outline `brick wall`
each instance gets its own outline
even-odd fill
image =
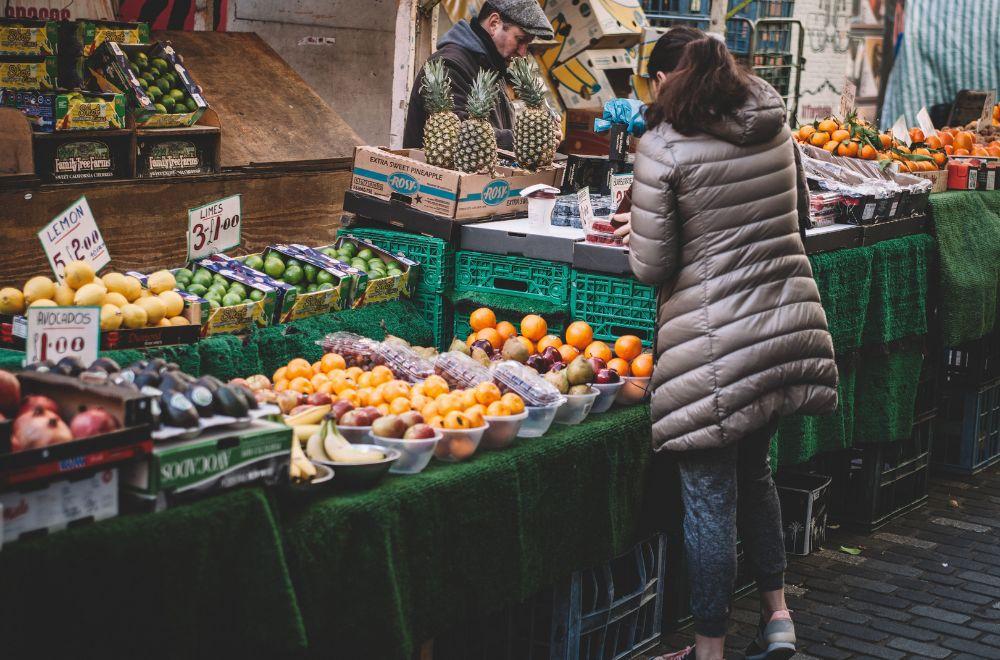
[[[802,23],[805,34],[803,54],[806,64],[801,80],[798,119],[803,122],[826,116],[837,111],[844,78],[849,66],[849,44],[848,35],[853,9],[851,0],[796,0],[794,17]]]

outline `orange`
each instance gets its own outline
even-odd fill
[[[474,396],[477,403],[484,405],[488,405],[496,401],[501,400],[501,393],[497,385],[491,382],[480,382],[475,389]]]
[[[831,133],[830,139],[839,142],[844,142],[850,140],[850,135],[849,131],[841,129],[837,129]]]
[[[358,391],[358,401],[360,406],[370,406],[377,405],[378,401],[372,401],[372,397],[373,391],[368,388],[363,388]]]
[[[630,371],[629,362],[622,358],[616,358],[611,360],[607,363],[608,368],[618,372],[619,376],[625,377],[630,375]]]
[[[343,391],[354,388],[354,384],[350,381],[345,378],[341,379],[331,380],[332,388],[335,393],[339,396]]]
[[[896,147],[897,151],[898,151],[903,154],[909,154],[911,150],[907,147],[902,145],[900,145]]]
[[[564,344],[558,348],[563,362],[569,363],[579,355],[580,351],[570,344]]]
[[[830,119],[825,119],[827,120],[820,121],[818,125],[818,131],[823,132],[830,133],[834,131],[839,129],[839,124],[837,122]]]
[[[892,142],[892,137],[887,134],[879,134],[879,139],[881,143],[883,149],[887,149],[891,146]]]
[[[953,136],[950,132],[944,131],[940,131],[937,136],[943,146],[953,145]]]
[[[533,314],[529,314],[522,318],[520,325],[521,334],[533,342],[540,340],[547,334],[548,330],[546,321],[540,316]]]
[[[347,401],[351,403],[356,407],[360,405],[360,402],[358,394],[354,389],[348,389],[338,394],[338,399]]]
[[[382,397],[386,402],[390,402],[399,397],[408,397],[410,389],[408,384],[406,382],[398,380],[393,380],[382,385],[383,389]]]
[[[429,417],[425,416],[426,423],[435,428],[443,428],[443,422],[444,418],[440,415],[436,415]]]
[[[328,378],[325,374],[321,373],[316,373],[310,380],[311,383],[314,389],[314,391],[318,391],[321,386],[329,382]]]
[[[448,383],[440,376],[435,374],[428,377],[423,384],[423,388],[425,395],[433,399],[449,391]]]
[[[963,148],[955,148],[953,152],[953,156],[966,156],[970,155],[970,150]]]
[[[625,360],[631,360],[638,356],[642,350],[642,344],[640,338],[634,335],[623,335],[617,339],[614,345],[614,349],[616,356]]]
[[[454,393],[442,395],[436,399],[436,402],[439,414],[445,415],[450,412],[456,411],[461,408],[459,397]]]
[[[933,154],[934,161],[938,166],[942,166],[947,162],[947,157],[945,153],[939,151]],[[1000,155],[1000,150],[998,150],[996,155]]]
[[[376,365],[371,371],[373,382],[375,385],[386,383],[393,379],[394,375],[391,369],[384,365]]]
[[[974,139],[972,133],[965,131],[961,131],[954,137],[954,145],[956,150],[963,149],[971,151],[974,144]]]
[[[797,133],[799,139],[803,141],[807,140],[812,134],[816,132],[816,128],[812,124],[808,124],[800,127]]]
[[[548,347],[558,348],[564,344],[558,336],[549,334],[541,338],[537,343],[536,347],[539,353],[541,353]]]
[[[589,344],[584,351],[584,357],[589,358],[594,357],[598,357],[606,362],[614,357],[610,348],[604,341],[594,341]]]
[[[486,415],[492,417],[507,416],[512,414],[510,408],[501,401],[497,401],[490,404],[487,408]]]
[[[420,412],[424,419],[428,420],[436,416],[439,416],[440,412],[439,408],[436,402],[432,401],[420,408]]]
[[[275,371],[272,377],[272,382],[276,383],[282,380],[288,380],[287,372],[288,370],[287,366],[285,366],[280,368]]]
[[[346,374],[349,379],[357,382],[357,380],[364,371],[359,367],[353,366],[346,369]]]
[[[424,388],[424,380],[413,385],[410,390],[410,395],[411,401],[415,395],[426,395]]]
[[[274,382],[273,388],[275,392],[280,392],[288,389],[289,381],[285,379],[281,379]]]
[[[863,145],[859,153],[860,157],[864,159],[872,160],[877,158],[877,153],[875,149],[871,146],[866,144],[867,145]]]
[[[913,153],[915,154],[929,156],[931,155],[929,150],[926,148],[922,147],[914,150]]]
[[[335,369],[346,369],[346,363],[343,357],[336,353],[326,353],[320,360],[323,373],[328,373]]]
[[[316,390],[308,378],[304,377],[295,377],[289,383],[289,388],[300,393],[311,394]]]
[[[422,410],[424,406],[431,402],[431,399],[421,394],[411,394],[410,400],[411,408],[415,410]]]
[[[643,353],[633,360],[630,365],[630,370],[633,376],[640,377],[647,377],[651,375],[653,368],[653,356],[649,353]]]
[[[473,428],[481,427],[485,425],[484,415],[486,414],[486,409],[483,405],[477,404],[464,411],[464,415],[468,418]]]
[[[469,321],[472,329],[476,332],[488,328],[495,328],[497,322],[495,314],[491,309],[483,307],[475,310],[470,315]]]
[[[321,362],[322,361],[317,361],[313,363],[312,363],[311,367],[313,374],[317,374],[322,373]]]
[[[989,156],[988,151],[983,147],[979,145],[975,145],[971,152],[973,156],[985,157]]]
[[[321,392],[332,396],[334,395],[333,390],[333,384],[330,382],[325,382],[316,389],[316,392]]]
[[[389,405],[389,409],[390,413],[398,415],[411,410],[411,403],[409,399],[405,397],[398,397],[393,399]]]
[[[473,427],[470,419],[462,412],[454,410],[445,415],[444,422],[444,428],[449,429],[468,429]]]
[[[566,342],[575,348],[582,351],[593,341],[593,330],[586,322],[580,321],[575,321],[568,326],[565,333]]]
[[[523,399],[517,394],[512,392],[508,392],[502,396],[500,402],[510,410],[511,414],[519,414],[524,411],[525,407]]]
[[[827,151],[834,154],[839,146],[839,143],[831,140],[824,144],[822,148]]]
[[[922,130],[915,127],[910,129],[909,134],[912,143],[923,143],[925,140],[925,136]]]
[[[860,145],[856,142],[842,142],[838,147],[836,154],[843,157],[857,157]]]
[[[536,353],[536,349],[535,345],[531,340],[524,336],[517,336],[517,339],[523,344],[529,355]]]
[[[384,403],[382,404],[378,404],[376,407],[383,416],[389,414],[389,405]]]
[[[498,349],[502,347],[503,339],[498,331],[494,328],[491,327],[480,330],[476,333],[477,340],[485,340],[489,342],[494,349]]]
[[[463,390],[458,396],[459,408],[464,410],[476,405],[479,403],[477,399],[475,390],[471,389]]]
[[[987,150],[990,156],[996,157],[1000,157],[1000,147],[994,146],[988,146]]]
[[[301,377],[305,378],[309,378],[313,375],[312,366],[307,360],[300,358],[295,358],[288,363],[287,368],[286,377],[290,380]]]
[[[941,138],[935,135],[927,137],[924,142],[928,148],[937,150],[942,148],[943,144]]]
[[[357,385],[361,387],[371,388],[375,386],[374,377],[372,372],[364,372],[358,377],[357,381]]]
[[[953,144],[948,143],[950,144],[946,144],[943,148],[945,152],[945,154],[950,156],[954,154],[954,148]]]
[[[476,332],[473,332],[467,337],[466,341],[466,345],[471,349],[472,345],[476,340]]]
[[[817,131],[811,135],[809,139],[809,143],[814,146],[822,146],[830,141],[830,133],[822,131]]]
[[[514,325],[507,321],[501,321],[496,326],[496,330],[504,341],[516,335],[517,331]]]

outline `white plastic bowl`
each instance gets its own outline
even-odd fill
[[[337,428],[347,441],[352,444],[369,444],[373,436],[371,433],[371,426],[357,427],[359,426],[346,426],[338,425]]]
[[[570,394],[564,395],[567,400],[566,404],[560,407],[557,412],[554,421],[559,424],[570,425],[578,424],[586,418],[599,394],[599,391],[591,387],[591,391],[586,394],[580,394],[576,395]]]
[[[386,438],[372,434],[372,439],[375,445],[398,450],[401,456],[392,466],[388,472],[396,474],[416,474],[425,469],[434,454],[435,448],[443,436],[439,429],[434,437],[425,439],[406,439]]]
[[[439,429],[443,436],[436,446],[434,453],[435,457],[445,462],[459,462],[472,456],[476,451],[489,425],[471,429]]]
[[[548,406],[540,407],[526,406],[527,418],[523,421],[516,437],[528,438],[526,437],[539,437],[543,435],[547,432],[553,421],[559,408],[567,401],[564,397],[557,402]]]
[[[624,378],[625,383],[619,392],[616,398],[617,403],[623,405],[632,405],[640,403],[648,397],[648,386],[650,381],[650,377],[634,377],[630,376]]]
[[[591,414],[597,414],[606,412],[613,404],[619,392],[622,388],[624,384],[624,380],[614,383],[600,384],[594,383],[593,387],[598,390],[599,394],[590,411]]]
[[[489,426],[483,437],[481,446],[486,449],[503,449],[509,446],[516,438],[524,420],[528,418],[528,411],[526,410],[517,415],[495,416],[484,416]]]

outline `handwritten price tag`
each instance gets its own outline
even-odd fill
[[[35,307],[27,309],[27,332],[25,365],[47,360],[55,362],[65,357],[72,356],[78,357],[84,364],[90,364],[97,359],[100,342],[100,307],[73,307]]]
[[[909,146],[911,142],[906,123],[903,115],[901,115],[892,126],[892,134],[894,138],[905,145]]]
[[[632,185],[634,177],[633,174],[612,174],[610,180],[610,188],[612,199],[612,206],[613,211],[618,209],[626,193]]]
[[[855,106],[856,90],[857,88],[855,83],[849,80],[845,80],[844,88],[840,100],[840,115],[841,119],[846,119],[849,114],[854,110]]]
[[[919,110],[916,117],[919,126],[925,137],[936,136],[937,132],[926,108],[927,107],[922,107],[920,111]]]
[[[37,233],[53,271],[60,282],[64,279],[64,271],[67,264],[77,260],[89,263],[96,272],[111,261],[110,256],[85,196],[83,196]]]
[[[982,112],[977,124],[977,131],[982,132],[992,125],[992,111],[997,101],[997,94],[996,90],[987,90]]]
[[[199,207],[189,209],[188,254],[189,261],[217,253],[238,246],[241,241],[241,195],[237,194]]]
[[[577,192],[580,219],[584,228],[589,228],[592,224],[594,220],[594,214],[590,198],[589,187],[585,187]]]

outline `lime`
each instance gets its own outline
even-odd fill
[[[165,96],[171,88],[170,82],[165,78],[161,76],[161,77],[155,79],[154,83],[163,93]]]
[[[152,73],[146,72],[140,75],[140,78],[146,81],[148,85],[152,85],[156,78]]]
[[[149,83],[144,79],[139,77],[138,82],[139,85],[144,91],[148,89],[149,85]]]
[[[326,282],[318,284],[317,289],[318,291],[327,290],[331,290],[334,288],[332,283],[329,282]]]
[[[188,98],[185,104],[187,108],[188,112],[194,112],[198,110],[198,105],[193,98]]]
[[[212,282],[221,284],[224,286],[229,287],[229,281],[225,277],[218,273],[212,273]]]
[[[203,297],[207,290],[205,286],[201,284],[192,284],[186,287],[186,291],[196,296]]]
[[[350,264],[352,267],[359,268],[363,270],[367,270],[367,262],[361,259],[356,258],[351,260]]]
[[[258,255],[249,255],[245,261],[245,265],[250,268],[256,270],[261,270],[264,266],[264,260]]]
[[[286,269],[284,262],[281,259],[274,256],[269,256],[264,264],[264,272],[269,276],[277,278],[282,276]]]
[[[287,283],[292,284],[297,284],[303,280],[304,272],[301,266],[291,263],[295,260],[290,260],[284,272],[284,278]]]
[[[324,284],[328,283],[332,284],[334,280],[334,276],[329,272],[325,270],[320,270],[316,276],[316,284]]]
[[[140,67],[136,64],[134,63],[130,63],[129,66],[130,70],[137,76],[140,75],[141,71]]]
[[[147,96],[154,102],[157,102],[162,96],[162,91],[156,86],[151,84],[147,87],[146,92]]]
[[[154,103],[153,108],[157,114],[166,114],[167,110],[165,106],[160,103]]]
[[[378,271],[370,271],[367,273],[369,278],[373,280],[382,278],[387,276],[385,273]]]
[[[207,288],[212,282],[212,278],[210,273],[205,270],[199,270],[193,274],[191,281],[195,284],[201,285]]]
[[[238,294],[232,293],[227,293],[222,299],[222,305],[227,307],[232,306],[238,305],[243,303],[243,297]]]
[[[248,298],[253,301],[259,301],[263,299],[265,294],[259,290],[255,289],[250,292]]]
[[[352,256],[357,253],[357,248],[354,244],[350,243],[345,243],[337,250],[343,252]]]
[[[317,290],[317,286],[314,282],[313,284],[309,284],[306,288],[307,293],[312,293],[316,291]]]
[[[286,268],[294,266],[301,268],[302,264],[299,260],[292,258],[286,260],[285,264]]]
[[[150,61],[150,66],[154,68],[162,73],[167,71],[169,69],[169,65],[167,61],[162,58],[155,58]]]
[[[134,51],[131,56],[132,61],[135,62],[141,66],[146,66],[148,63],[148,57],[146,53],[141,51]]]
[[[228,293],[236,293],[242,297],[246,297],[247,293],[247,289],[243,284],[238,282],[235,282],[230,285],[228,289]]]
[[[308,282],[315,282],[316,280],[318,269],[311,264],[306,264],[303,266],[303,270],[305,278]]]
[[[208,299],[209,305],[210,305],[210,309],[214,310],[219,308],[222,306],[220,301],[216,299]]]
[[[332,248],[325,248],[321,250],[321,253],[334,259],[339,258],[340,254],[338,251]]]
[[[375,256],[372,250],[368,248],[364,248],[357,253],[357,257],[363,259],[367,261],[373,259],[371,258]]]
[[[185,100],[185,94],[182,90],[176,89],[171,89],[167,94],[172,97],[175,101],[179,102]]]
[[[212,286],[207,289],[207,294],[212,294],[220,298],[228,293],[227,287],[217,284],[213,284]]]
[[[185,268],[181,268],[174,272],[175,278],[180,279],[185,279],[190,280],[193,276],[193,272],[189,269]]]
[[[173,112],[176,102],[171,96],[165,95],[160,100],[160,105],[164,106],[167,112]]]
[[[222,294],[216,291],[209,291],[205,293],[202,297],[206,300],[211,301],[215,301],[220,302],[222,298]]]

